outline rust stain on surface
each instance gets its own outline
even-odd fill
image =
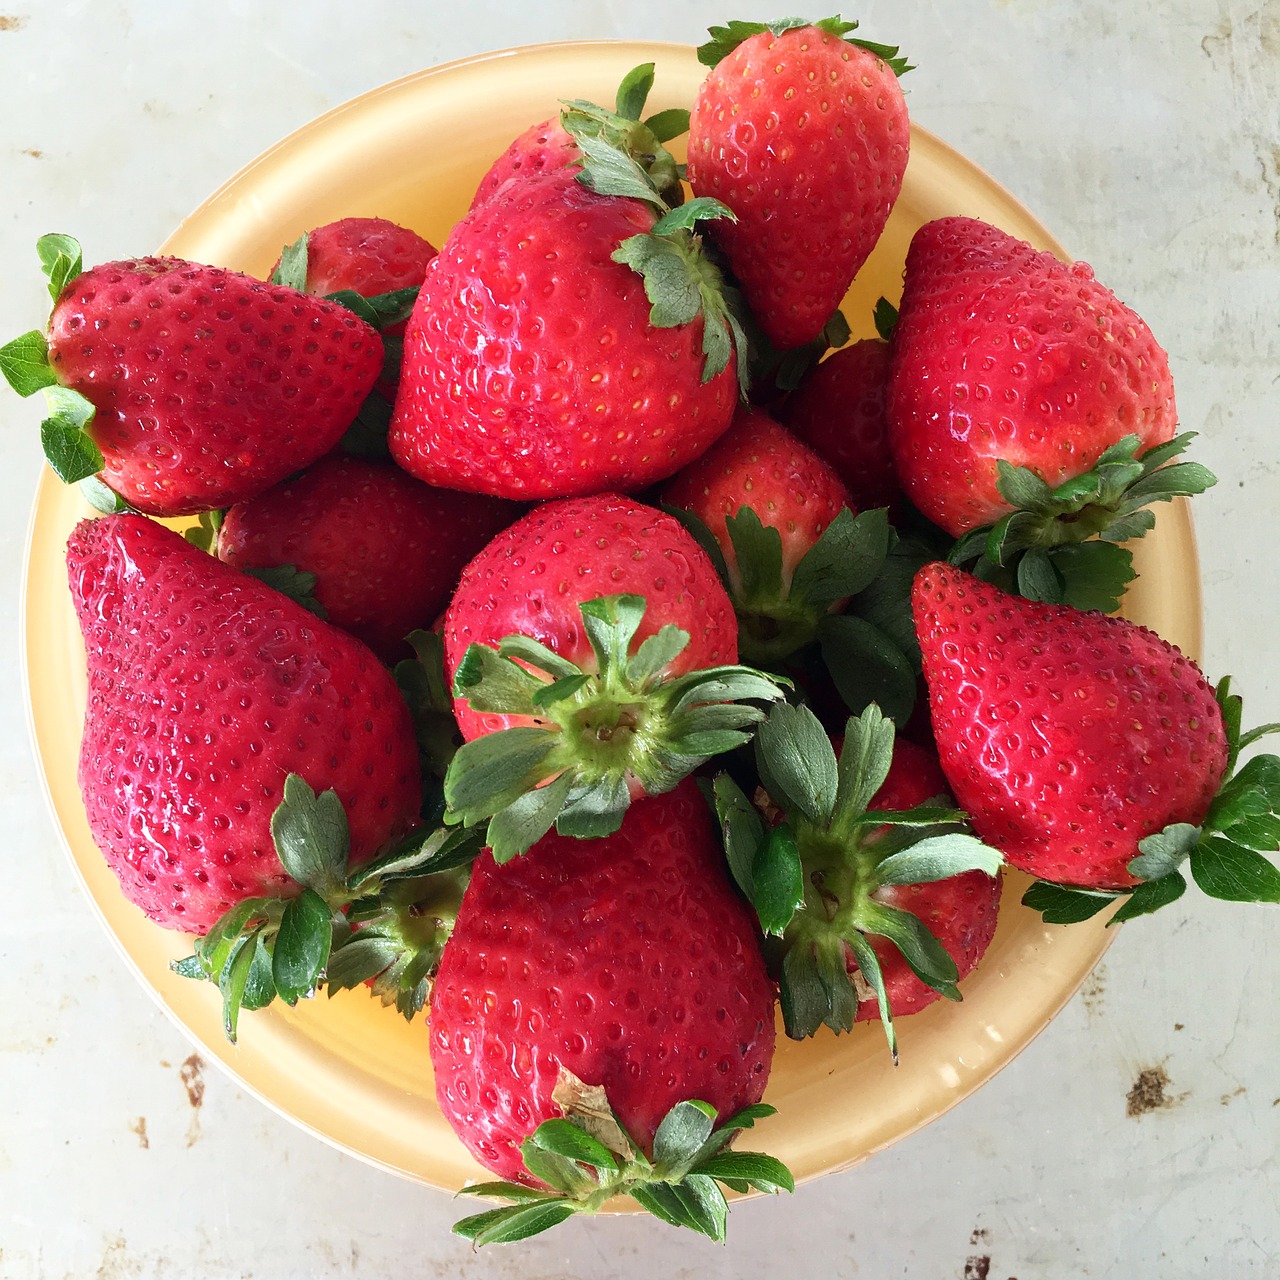
[[[142,1116],[138,1116],[136,1123],[129,1127],[138,1136],[139,1142],[139,1146],[143,1149],[149,1149],[149,1140],[147,1129],[146,1118]]]
[[[1162,1064],[1141,1070],[1127,1095],[1126,1102],[1126,1114],[1130,1117],[1137,1117],[1155,1110],[1169,1108],[1185,1100],[1186,1094],[1170,1095],[1166,1091],[1171,1082]]]
[[[15,31],[21,29],[27,23],[27,17],[23,15],[0,15],[0,32],[5,31]]]
[[[192,1113],[186,1136],[186,1144],[189,1149],[201,1137],[200,1113],[205,1091],[203,1076],[204,1062],[198,1054],[193,1053],[184,1061],[179,1070],[180,1078],[185,1086]]]

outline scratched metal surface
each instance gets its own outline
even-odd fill
[[[324,1147],[207,1069],[124,970],[64,862],[40,797],[25,732],[17,669],[18,591],[27,514],[40,462],[33,414],[7,393],[0,400],[7,463],[0,473],[0,573],[3,577],[0,781],[0,893],[9,907],[0,952],[0,1277],[441,1277],[763,1276],[785,1269],[798,1276],[981,1280],[1087,1277],[1273,1277],[1280,1273],[1280,1096],[1274,992],[1280,987],[1280,913],[1210,904],[1198,896],[1126,930],[1073,1003],[1013,1066],[952,1114],[861,1168],[735,1211],[723,1249],[635,1219],[572,1224],[518,1249],[473,1254],[446,1231],[458,1209],[446,1196],[399,1181]],[[1204,432],[1195,453],[1224,479],[1195,505],[1205,587],[1207,670],[1236,673],[1253,721],[1280,720],[1276,517],[1280,497],[1280,9],[1254,0],[1179,0],[1139,7],[1085,0],[870,0],[859,15],[872,38],[899,41],[919,66],[908,81],[913,116],[993,174],[1147,318],[1172,354],[1183,426]],[[126,0],[98,4],[0,0],[0,335],[33,326],[46,307],[31,245],[47,229],[76,232],[96,260],[148,251],[223,178],[277,139],[328,107],[403,73],[494,47],[565,38],[697,39],[707,24],[735,15],[706,0],[656,0],[643,12],[605,3],[439,6],[367,0],[358,26],[347,5],[225,3],[211,25],[207,7]]]

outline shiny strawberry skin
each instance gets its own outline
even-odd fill
[[[124,515],[80,522],[68,544],[68,574],[87,652],[88,698],[78,774],[92,834],[128,898],[163,926],[194,933],[205,932],[229,906],[250,896],[288,894],[292,887],[274,851],[269,824],[288,773],[298,773],[317,791],[333,787],[348,813],[353,864],[364,860],[415,822],[421,802],[417,749],[408,709],[388,672],[365,647],[273,590],[194,548],[175,532],[143,517]]]
[[[778,411],[784,425],[836,471],[848,490],[851,502],[859,511],[887,507],[892,515],[900,511],[904,502],[891,451],[884,399],[890,364],[889,344],[876,339],[865,339],[832,352],[810,372]]]
[[[1154,633],[1124,619],[1022,600],[946,564],[933,563],[918,571],[912,601],[941,762],[954,795],[980,837],[1003,851],[1009,863],[1043,879],[1076,886],[1123,889],[1138,883],[1128,869],[1140,840],[1172,823],[1201,824],[1226,772],[1227,744],[1222,715],[1213,691],[1195,664]]]
[[[1087,264],[1063,262],[979,220],[954,216],[928,223],[917,232],[909,249],[886,400],[893,452],[902,486],[920,511],[954,537],[993,522],[1012,509],[996,488],[998,458],[1034,470],[1051,488],[1092,468],[1102,452],[1128,434],[1137,434],[1144,449],[1172,439],[1176,425],[1174,391],[1166,354],[1141,318],[1096,279]]]
[[[737,224],[718,223],[712,234],[722,247],[765,334],[780,348],[798,347],[817,337],[880,237],[898,195],[908,156],[909,132],[905,100],[893,70],[875,54],[812,26],[773,35],[767,32],[749,37],[710,71],[700,90],[691,115],[688,150],[688,179],[696,195],[719,198],[737,213]]]
[[[473,209],[487,201],[506,182],[517,177],[526,178],[547,172],[560,174],[567,179],[573,176],[568,166],[580,160],[581,153],[576,142],[562,126],[558,115],[531,126],[517,137],[492,165],[480,182],[471,203]]]
[[[707,451],[672,478],[661,490],[663,504],[689,510],[706,525],[723,550],[731,576],[736,575],[736,560],[725,522],[743,507],[751,507],[765,527],[777,529],[782,540],[782,585],[788,585],[796,566],[843,507],[853,506],[847,489],[833,468],[780,424],[758,410],[740,409],[728,431]]]
[[[446,673],[450,680],[472,642],[496,647],[503,636],[517,633],[533,638],[567,659],[594,670],[594,657],[583,628],[579,604],[593,598],[629,592],[644,596],[648,604],[635,644],[670,622],[690,633],[690,642],[668,667],[672,675],[737,661],[737,625],[732,606],[708,557],[675,518],[621,495],[604,494],[541,504],[495,538],[466,566],[447,612],[444,627]],[[464,700],[455,700],[455,713],[465,739],[521,723],[520,718],[473,711]]]
[[[972,870],[941,881],[906,885],[882,885],[871,894],[876,900],[916,915],[956,962],[959,981],[974,971],[995,934],[1002,878]],[[949,800],[949,788],[935,752],[910,741],[897,738],[890,772],[868,809],[905,810],[941,797]],[[907,1016],[935,1002],[941,995],[914,975],[898,948],[884,938],[872,935],[867,940],[879,958],[892,1016]],[[878,1003],[872,998],[860,1001],[856,1020],[879,1019]],[[851,952],[847,957],[849,972],[857,968]]]
[[[701,451],[727,427],[736,402],[735,360],[704,384],[701,319],[673,328],[653,328],[642,276],[610,256],[622,241],[653,228],[654,211],[639,201],[597,195],[552,173],[510,185],[457,224],[429,271],[406,332],[401,381],[389,438],[393,459],[427,483],[524,500],[642,487],[670,474]]]
[[[172,516],[222,508],[253,495],[324,454],[337,443],[382,370],[382,343],[376,332],[342,307],[226,270],[170,258],[145,258],[99,265],[74,278],[57,301],[48,326],[49,361],[59,382],[83,394],[97,409],[88,431],[106,460],[100,477],[133,507],[148,514]]]
[[[403,638],[413,629],[431,627],[449,601],[463,567],[492,537],[522,514],[520,506],[499,499],[428,487],[389,463],[333,454],[253,499],[235,506],[227,513],[218,535],[218,558],[237,568],[289,565],[316,575],[315,597],[330,623],[357,636],[387,662],[410,655]]]
[[[671,793],[636,801],[616,835],[587,841],[549,834],[525,854],[499,867],[486,853],[477,861],[434,984],[430,1016],[431,1056],[440,1108],[477,1160],[505,1178],[528,1182],[517,1146],[539,1123],[561,1113],[551,1097],[562,1065],[587,1084],[602,1086],[623,1125],[648,1152],[660,1118],[680,1100],[701,1099],[715,1107],[721,1119],[762,1098],[774,1051],[774,988],[767,975],[750,912],[729,883],[713,816],[692,779]]]
[[[350,217],[325,224],[310,231],[307,236],[307,262],[306,293],[324,295],[347,290],[369,297],[421,285],[428,263],[436,254],[435,248],[414,231],[382,218]]]

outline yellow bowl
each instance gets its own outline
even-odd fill
[[[186,939],[155,927],[124,899],[90,838],[75,776],[85,696],[83,651],[65,581],[64,548],[68,532],[87,511],[78,494],[46,473],[37,493],[28,546],[24,605],[26,674],[32,730],[49,798],[69,854],[105,926],[142,982],[205,1054],[266,1103],[341,1149],[410,1178],[449,1190],[482,1175],[437,1110],[423,1024],[409,1025],[360,991],[244,1015],[237,1047],[223,1039],[217,989],[173,975],[168,964],[190,952]],[[302,128],[241,171],[180,226],[163,251],[264,276],[282,247],[310,227],[348,215],[381,215],[412,227],[438,245],[462,213],[487,165],[525,127],[554,113],[559,99],[582,98],[608,103],[626,70],[644,61],[658,64],[651,109],[691,104],[704,73],[689,47],[651,44],[602,43],[543,46],[492,54],[419,73],[365,95]],[[844,1037],[823,1034],[803,1044],[781,1040],[767,1096],[779,1112],[753,1132],[751,1145],[775,1153],[803,1180],[855,1164],[934,1119],[993,1076],[1049,1022],[1089,972],[1110,939],[1100,922],[1052,928],[1018,904],[1026,879],[1009,875],[999,928],[984,962],[965,984],[963,1004],[941,1002],[900,1024],[902,1065],[893,1069],[878,1025],[861,1025]],[[1043,247],[1062,252],[1044,228],[1004,190],[936,138],[916,128],[903,192],[883,239],[849,295],[845,310],[855,327],[866,329],[877,297],[898,298],[905,250],[916,227],[935,217],[959,213],[983,218]],[[1195,656],[1200,646],[1199,582],[1192,529],[1185,504],[1162,510],[1157,531],[1136,547],[1140,577],[1125,610]]]

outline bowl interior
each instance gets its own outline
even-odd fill
[[[31,726],[49,799],[70,857],[106,927],[145,986],[210,1059],[219,1061],[246,1089],[328,1142],[396,1172],[448,1190],[482,1174],[437,1111],[424,1026],[406,1023],[359,991],[244,1016],[237,1047],[223,1039],[217,991],[171,974],[168,964],[191,950],[185,939],[155,927],[125,901],[90,838],[75,778],[85,690],[83,653],[62,566],[66,536],[89,508],[47,472],[37,493],[28,548],[25,600],[25,662]],[[704,72],[687,46],[610,43],[543,46],[494,54],[423,72],[365,95],[313,122],[249,164],[180,225],[163,251],[265,276],[283,247],[308,228],[347,215],[379,215],[409,225],[439,246],[490,163],[522,129],[554,113],[561,99],[581,97],[610,104],[623,74],[641,61],[657,63],[651,110],[691,104]],[[1048,927],[1018,904],[1026,879],[1009,875],[998,932],[985,961],[964,985],[963,1004],[939,1003],[900,1024],[902,1066],[892,1068],[879,1026],[860,1024],[851,1035],[793,1043],[782,1037],[767,1096],[779,1112],[760,1126],[752,1144],[779,1156],[803,1179],[856,1163],[943,1113],[1003,1067],[1061,1008],[1102,953],[1109,938],[1099,921],[1063,928]],[[915,128],[908,174],[888,229],[844,306],[856,335],[869,334],[875,300],[900,296],[902,264],[911,235],[926,220],[955,212],[987,219],[1040,246],[1062,253],[1047,231],[1007,193],[939,140]],[[1139,579],[1124,610],[1194,655],[1200,650],[1200,602],[1194,540],[1185,504],[1161,510],[1158,530],[1137,547]]]

